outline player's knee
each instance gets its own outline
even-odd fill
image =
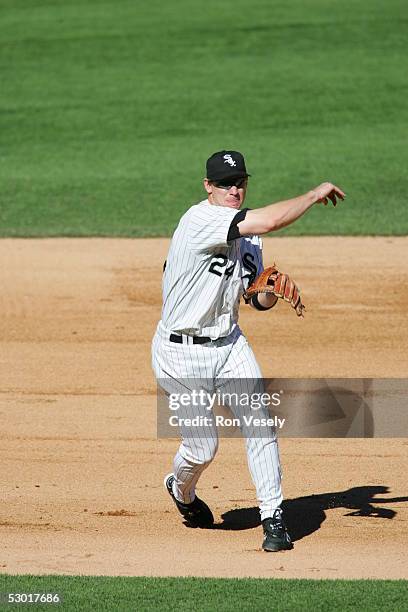
[[[218,440],[216,440],[210,439],[212,440],[208,440],[208,445],[207,443],[203,449],[202,462],[202,463],[207,464],[211,463],[215,456],[217,452],[218,448]]]
[[[188,460],[195,464],[206,466],[214,459],[218,449],[218,439],[210,438],[202,441],[202,444],[194,444],[188,441],[184,440],[180,449],[180,453]]]

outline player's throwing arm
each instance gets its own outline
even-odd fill
[[[240,235],[263,234],[278,230],[291,224],[299,218],[316,203],[322,203],[327,205],[329,199],[335,207],[339,199],[344,200],[345,194],[340,188],[330,182],[325,182],[314,189],[298,197],[276,203],[257,209],[248,211],[244,220],[238,224]]]
[[[249,234],[262,234],[278,230],[294,222],[316,203],[327,205],[330,200],[335,207],[339,199],[344,200],[345,194],[340,188],[329,182],[325,182],[314,189],[301,196],[288,200],[276,203],[254,210],[249,210],[244,220],[237,224],[241,236]],[[291,304],[298,316],[303,316],[305,307],[301,299],[300,292],[295,282],[286,274],[281,274],[274,264],[263,271],[246,290],[243,296],[246,303],[250,302],[254,305],[254,300],[260,309],[264,308],[268,309],[275,305],[278,297]]]

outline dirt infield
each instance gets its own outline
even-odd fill
[[[169,575],[337,578],[347,577],[408,578],[406,555],[408,540],[408,439],[333,440],[281,439],[281,449],[288,522],[296,543],[293,552],[266,555],[260,551],[261,535],[254,493],[241,440],[222,440],[217,458],[200,480],[199,490],[215,512],[217,526],[210,531],[185,528],[163,489],[162,478],[170,469],[177,441],[156,439],[155,386],[150,364],[150,341],[161,312],[161,270],[168,246],[168,240],[51,239],[47,240],[0,240],[2,283],[0,297],[0,392],[1,439],[0,572],[126,575]],[[259,313],[242,306],[241,326],[251,342],[266,377],[407,377],[408,238],[283,238],[265,240],[265,262],[275,261],[299,281],[307,308],[307,317],[301,321],[283,304],[271,313]]]

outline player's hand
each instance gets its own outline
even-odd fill
[[[317,187],[312,190],[315,195],[315,203],[322,203],[327,206],[329,199],[332,203],[335,207],[338,199],[344,200],[346,194],[337,186],[329,182],[324,182]]]

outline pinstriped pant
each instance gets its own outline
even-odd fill
[[[233,390],[237,390],[235,381],[240,380],[241,392],[245,387],[245,379],[261,379],[261,373],[253,352],[246,339],[238,328],[229,336],[214,343],[201,345],[171,343],[168,334],[159,323],[152,345],[152,363],[155,374],[161,386],[173,389],[178,387],[181,380],[193,380],[211,394],[218,388],[217,381],[222,384],[222,392],[228,392],[228,378],[233,382]],[[248,426],[242,428],[242,433],[245,438],[249,470],[256,490],[262,520],[273,515],[274,510],[282,503],[281,470],[278,446],[275,431],[272,427],[267,430],[262,429],[262,437],[256,435],[256,429]],[[213,459],[218,449],[218,435],[216,425],[203,430],[198,427],[186,429],[181,425],[180,430],[182,441],[174,459],[173,471],[175,475],[174,493],[179,502],[190,503],[195,498],[195,487],[200,476]],[[184,415],[189,416],[203,415],[208,417],[208,406],[198,406],[184,408]],[[230,408],[234,415],[239,416],[239,409],[231,403]]]

